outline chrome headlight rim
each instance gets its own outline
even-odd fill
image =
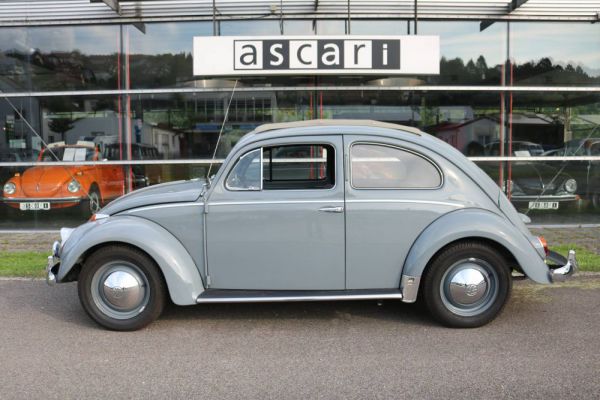
[[[577,183],[575,179],[571,178],[567,180],[566,180],[563,186],[565,190],[566,191],[570,193],[575,193],[575,192],[577,189]]]
[[[67,190],[72,193],[76,193],[81,189],[81,185],[77,180],[73,179],[72,182],[71,180],[67,186]]]
[[[8,182],[3,186],[3,190],[5,194],[10,195],[14,194],[16,191],[16,184],[12,182]]]

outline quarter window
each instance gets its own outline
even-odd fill
[[[356,144],[351,147],[351,183],[354,188],[363,189],[401,189],[438,188],[442,182],[442,178],[438,168],[434,164],[423,157],[410,151],[388,146],[371,144]]]
[[[260,173],[261,149],[257,149],[247,153],[240,158],[229,174],[226,181],[226,187],[231,190],[261,190],[261,175]]]

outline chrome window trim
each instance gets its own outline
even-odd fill
[[[313,191],[334,191],[338,185],[338,172],[336,154],[336,147],[334,143],[323,140],[321,141],[297,142],[288,143],[277,145],[272,145],[260,146],[261,152],[261,190],[229,189],[226,185],[227,178],[224,181],[225,182],[224,186],[226,190],[234,192],[238,191],[242,192],[246,191],[257,192],[269,191],[267,192],[283,191],[287,193]],[[331,146],[334,151],[334,184],[331,188],[315,189],[263,189],[263,158],[264,148],[269,147],[296,146],[294,145],[316,145]],[[249,154],[249,152],[257,150],[259,148],[255,148],[243,154]],[[235,164],[228,172],[227,177],[235,167]],[[237,163],[243,155],[238,158]],[[277,138],[285,138],[285,136]]]
[[[334,203],[344,203],[344,200],[319,199],[321,200],[259,200],[237,201],[222,201],[210,202],[206,205],[211,206],[216,206],[239,205],[261,205],[284,204],[297,204]]]
[[[263,150],[262,146],[257,148],[254,148],[244,153],[239,157],[237,159],[233,165],[228,172],[227,175],[223,181],[223,185],[227,191],[236,192],[243,192],[247,191],[254,192],[259,192],[263,190],[263,175],[262,171],[263,165]],[[236,167],[242,158],[246,157],[246,156],[251,153],[260,150],[260,156],[259,160],[260,166],[259,165],[260,175],[260,186],[258,189],[242,188],[231,188],[227,183],[228,179],[233,171]]]
[[[352,189],[357,190],[436,190],[442,188],[445,182],[444,175],[440,167],[430,158],[416,151],[400,146],[378,142],[362,141],[355,141],[350,144],[349,149],[349,182]],[[362,145],[372,145],[392,148],[395,149],[413,154],[423,159],[433,165],[439,173],[440,179],[440,185],[435,187],[378,187],[361,188],[355,187],[353,183],[352,166],[352,148],[356,145]]]

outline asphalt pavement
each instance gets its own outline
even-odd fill
[[[281,399],[466,399],[562,399],[569,398],[600,399],[600,358],[598,334],[600,330],[600,274],[579,277],[561,285],[551,287],[532,284],[527,281],[515,282],[513,297],[500,317],[485,327],[470,330],[448,329],[436,325],[419,306],[388,302],[379,307],[374,301],[361,302],[218,305],[183,307],[169,306],[159,321],[140,331],[127,333],[110,332],[99,327],[87,317],[79,304],[74,283],[49,288],[40,280],[0,280],[0,399],[128,398]]]

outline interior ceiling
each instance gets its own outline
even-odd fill
[[[213,0],[10,0],[5,0],[0,3],[0,25],[57,24],[112,22],[137,20],[148,21],[188,19],[213,19]],[[569,20],[595,22],[600,20],[600,0],[417,0],[418,19],[516,19]],[[344,18],[348,12],[348,0],[216,0],[216,18],[222,19],[265,18]],[[415,0],[350,0],[351,18],[413,18],[415,13]]]

